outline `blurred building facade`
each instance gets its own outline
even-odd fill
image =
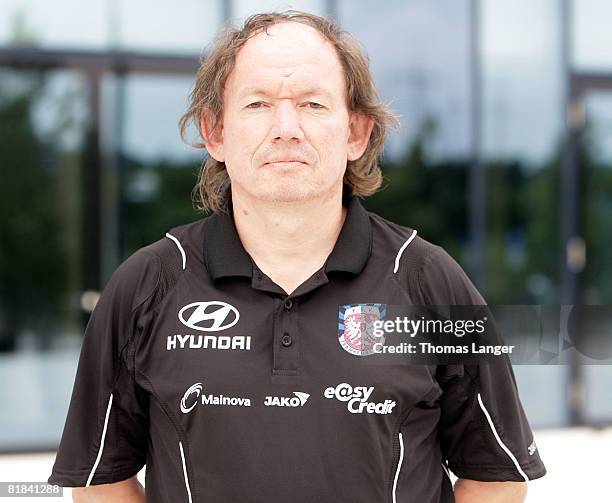
[[[203,154],[181,143],[176,122],[185,109],[200,56],[222,23],[239,22],[253,12],[294,8],[332,17],[364,43],[380,93],[399,115],[402,126],[389,137],[384,159],[385,189],[366,201],[366,206],[390,219],[417,228],[421,236],[446,248],[463,265],[490,304],[612,304],[612,42],[612,7],[603,0],[391,0],[382,4],[364,0],[318,0],[289,2],[233,0],[182,0],[150,3],[143,0],[37,1],[0,0],[0,219],[0,451],[51,449],[57,445],[68,405],[83,330],[98,294],[118,264],[136,249],[160,238],[170,227],[199,218],[189,198]],[[551,366],[515,367],[521,396],[533,426],[544,427],[612,421],[612,394],[609,367]]]

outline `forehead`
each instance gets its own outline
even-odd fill
[[[334,47],[325,37],[314,28],[297,22],[283,22],[271,26],[252,37],[237,53],[234,68],[229,77],[226,88],[238,94],[256,85],[261,86],[270,85],[276,87],[284,80],[294,87],[315,85],[325,87],[332,92],[342,91],[344,84],[343,67]]]

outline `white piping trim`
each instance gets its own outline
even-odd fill
[[[452,485],[452,481],[450,473],[445,463],[443,461],[441,464],[448,478]]]
[[[499,436],[495,428],[491,418],[487,410],[482,401],[480,393],[478,393],[477,397],[481,408],[485,415],[488,421],[490,427],[492,431],[497,442],[510,458],[514,464],[517,470],[524,479],[525,481],[529,481],[528,477],[522,469],[516,458],[508,448],[502,441]]]
[[[413,240],[417,233],[416,229],[414,229],[411,235],[401,247],[398,252],[395,259],[394,273],[397,273],[399,267],[399,263],[401,255],[405,249],[411,242]]]
[[[182,269],[185,270],[186,264],[186,255],[178,239],[174,236],[169,233],[166,233],[165,236],[169,238],[173,241],[174,241],[178,248],[181,254],[182,258]]]
[[[179,445],[182,462],[182,465],[185,482],[186,488],[188,495],[188,499],[189,503],[192,503],[192,497],[189,484],[188,478],[184,453],[182,443],[183,442],[179,441]]]
[[[104,448],[105,437],[106,435],[108,422],[112,405],[113,398],[113,394],[111,392],[107,407],[105,419],[101,439],[100,446],[98,452],[97,457],[91,471],[89,475],[86,483],[86,487],[89,487],[94,475],[101,458],[102,453]]]
[[[400,453],[398,462],[394,478],[392,496],[393,494],[393,503],[396,503],[396,489],[404,455],[404,451],[403,438],[401,431],[398,436],[399,436]]]

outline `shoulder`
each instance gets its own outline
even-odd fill
[[[434,258],[441,248],[420,236],[417,228],[396,223],[372,212],[368,212],[372,228],[374,248],[394,255],[394,272],[403,274],[423,266]]]
[[[157,240],[136,250],[120,264],[111,276],[104,290],[121,290],[121,297],[130,303],[133,311],[146,304],[154,304],[171,289],[185,272],[188,264],[201,260],[198,244],[205,218],[193,222],[173,227]]]
[[[418,293],[417,297],[427,304],[437,305],[484,304],[486,303],[456,259],[449,254],[444,248],[426,239],[418,234],[418,229],[390,221],[373,212],[368,212],[372,226],[374,246],[381,251],[377,252],[393,256],[393,272],[398,278],[410,291]]]

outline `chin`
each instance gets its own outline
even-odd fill
[[[312,190],[309,186],[293,184],[288,186],[284,184],[261,192],[258,196],[260,199],[272,202],[283,203],[287,203],[307,200],[319,196],[321,191]]]

